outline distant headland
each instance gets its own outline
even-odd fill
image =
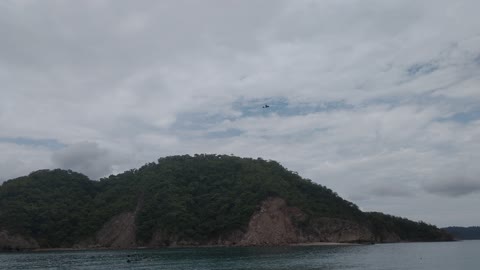
[[[443,228],[443,229],[455,237],[455,239],[462,240],[479,240],[480,238],[480,227],[478,226],[464,227],[452,226],[450,227]]]
[[[221,245],[226,246],[271,246],[297,244],[332,243],[376,243],[418,241],[450,241],[454,238],[447,232],[429,224],[375,212],[363,212],[354,204],[345,200],[326,187],[305,179],[281,166],[278,162],[267,160],[246,158],[224,155],[169,156],[135,169],[95,181],[77,172],[59,169],[35,171],[28,175],[4,182],[0,188],[0,250],[26,250],[44,248],[109,248],[114,249],[148,247]]]

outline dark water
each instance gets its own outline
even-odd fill
[[[463,241],[446,243],[410,243],[357,246],[317,246],[262,248],[183,248],[152,250],[94,251],[77,251],[22,253],[0,253],[0,269],[171,269],[194,269],[198,270],[211,269],[358,269],[370,269],[395,270],[400,269],[457,270],[480,270],[480,241]]]

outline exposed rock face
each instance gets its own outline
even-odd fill
[[[124,248],[136,247],[136,237],[135,212],[127,212],[118,215],[114,217],[104,225],[100,231],[96,235],[96,242],[99,247],[117,248],[115,249]]]
[[[227,234],[221,235],[204,243],[200,243],[181,239],[174,235],[168,234],[162,231],[157,231],[153,236],[149,246],[152,247],[171,246],[194,245],[214,245],[233,246],[237,245],[244,246],[265,246],[284,245],[301,241],[301,233],[294,222],[304,220],[305,216],[300,209],[293,207],[288,207],[284,199],[278,198],[269,198],[260,205],[260,210],[253,214],[249,222],[248,227],[243,230],[236,230]]]
[[[143,195],[141,195],[138,201],[135,211],[131,212],[124,212],[113,217],[107,222],[103,226],[96,234],[94,239],[87,240],[79,244],[80,247],[100,247],[118,249],[130,248],[137,247],[136,234],[137,227],[136,226],[136,218],[137,214],[143,205]]]
[[[247,230],[239,244],[242,245],[282,245],[294,243],[323,242],[374,242],[374,236],[368,226],[351,221],[332,218],[320,218],[311,220],[304,224],[307,217],[301,210],[295,207],[288,207],[284,199],[278,198],[270,198],[262,203],[260,210],[253,215],[249,223]],[[298,225],[302,222],[302,226]]]
[[[304,231],[304,238],[302,242],[338,242],[342,243],[363,242],[374,242],[374,235],[367,226],[359,223],[347,220],[332,218],[318,218],[313,220]]]
[[[8,251],[9,250],[15,250],[13,251],[24,250],[35,249],[39,248],[39,244],[33,239],[29,239],[24,237],[20,235],[13,235],[8,232],[8,231],[4,230],[0,231],[0,250]]]
[[[162,231],[157,231],[153,236],[148,246],[152,247],[196,245],[255,246],[273,246],[300,243],[323,242],[342,242],[346,243],[371,242],[378,240],[367,225],[357,223],[353,221],[331,218],[318,218],[307,221],[307,215],[298,208],[287,206],[285,199],[272,197],[267,199],[260,204],[260,209],[253,214],[248,224],[244,231],[238,230],[225,235],[221,235],[217,238],[201,243],[191,240],[180,239],[176,236]],[[395,241],[399,239],[397,235],[385,233],[383,240],[391,241]]]
[[[401,241],[400,237],[396,234],[392,232],[390,232],[386,230],[383,230],[375,236],[375,242],[384,243],[394,243],[399,242]]]
[[[371,242],[397,242],[401,239],[394,233],[385,231],[375,235],[368,225],[353,221],[334,218],[308,218],[306,214],[296,207],[288,206],[283,198],[271,197],[262,202],[258,211],[253,214],[246,228],[236,230],[201,243],[186,239],[181,239],[176,235],[160,231],[155,232],[147,246],[152,247],[177,246],[213,245],[236,246],[273,246],[300,243],[325,242],[342,242],[346,243]],[[101,227],[95,236],[74,246],[78,248],[111,248],[118,249],[139,247],[136,238],[136,216],[142,205],[140,200],[135,211],[122,213],[113,217]],[[30,249],[39,247],[37,242],[17,236],[10,235],[5,231],[0,231],[0,248],[17,249]]]
[[[245,234],[239,244],[242,245],[281,245],[300,242],[299,241],[300,232],[294,223],[294,219],[301,220],[305,220],[305,215],[297,208],[291,207],[287,207],[286,203],[283,199],[277,198],[269,198],[261,204],[261,208],[252,217],[249,223],[247,232]]]
[[[245,234],[246,233],[240,230],[236,230],[227,234],[218,235],[218,237],[210,239],[206,241],[200,242],[194,240],[184,239],[180,239],[177,235],[173,234],[169,234],[162,231],[156,231],[147,246],[152,248],[159,247],[163,247],[170,246],[168,247],[183,246],[197,246],[201,245],[210,246],[234,246],[239,245],[241,241]]]

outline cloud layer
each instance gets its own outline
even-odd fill
[[[115,162],[115,160],[106,149],[101,149],[97,143],[87,142],[82,142],[73,144],[53,153],[52,158],[53,164],[57,167],[71,170],[81,172],[89,176],[93,179],[98,179],[112,173],[113,168],[112,167]]]
[[[0,3],[0,83],[0,179],[4,180],[22,175],[36,169],[60,167],[77,170],[95,179],[135,167],[167,155],[190,153],[220,153],[279,160],[286,167],[329,187],[366,210],[384,211],[442,225],[480,225],[479,215],[471,215],[479,201],[477,161],[480,157],[480,25],[477,12],[480,2],[472,0],[450,1],[301,1],[189,1],[91,1],[76,2],[38,1],[12,1]],[[271,105],[267,110],[261,108],[264,103]]]

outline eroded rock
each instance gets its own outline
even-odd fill
[[[104,224],[102,228],[96,235],[96,242],[98,246],[103,247],[114,248],[118,249],[123,248],[130,248],[136,246],[136,235],[135,212],[127,212],[115,216],[105,224]]]
[[[39,244],[33,239],[29,238],[19,235],[15,234],[11,234],[7,231],[5,230],[1,230],[0,233],[0,250],[7,251],[15,251],[26,250],[37,249],[39,248]]]

